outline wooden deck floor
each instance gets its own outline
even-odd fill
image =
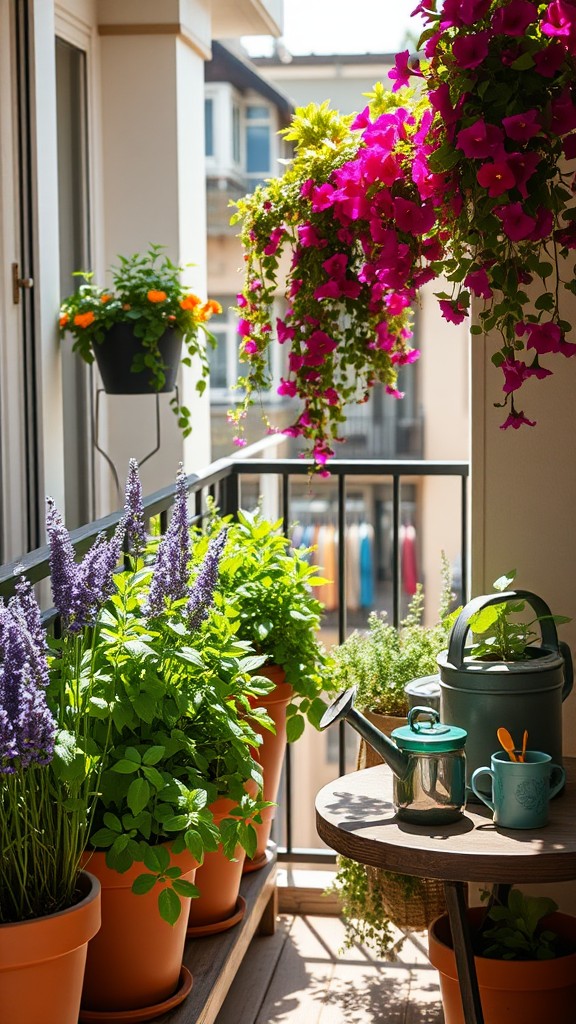
[[[362,947],[340,952],[344,931],[342,920],[333,916],[280,914],[275,936],[255,936],[217,1018],[216,1024],[369,1024],[380,1021],[389,1024],[444,1024],[437,977],[427,960],[425,934],[416,934],[408,937],[397,961],[390,963],[377,960]]]

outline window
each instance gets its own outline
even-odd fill
[[[246,171],[249,183],[252,188],[271,175],[272,126],[271,121],[271,109],[265,105],[259,104],[247,104],[245,112]]]
[[[234,102],[232,110],[232,152],[233,162],[237,165],[241,165],[241,114],[239,105]]]
[[[204,106],[205,106],[205,156],[214,156],[214,102],[212,98],[206,98]]]
[[[235,305],[236,300],[235,296],[228,295],[216,297],[222,308],[222,314],[213,316],[210,322],[210,330],[217,341],[217,348],[208,348],[208,356],[210,367],[210,386],[213,398],[224,398],[229,401],[231,388],[243,370],[238,358],[238,351],[241,338],[237,332],[237,318],[230,307]]]

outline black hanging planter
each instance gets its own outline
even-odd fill
[[[149,367],[137,372],[131,370],[134,357],[142,352],[142,340],[135,336],[132,325],[128,323],[117,323],[111,327],[102,343],[94,343],[93,351],[106,394],[126,395],[166,393],[174,391],[181,356],[182,340],[181,332],[169,327],[158,341],[158,347],[164,366],[165,380],[164,387],[156,389],[151,381],[151,371]]]

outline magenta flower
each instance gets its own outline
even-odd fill
[[[533,348],[539,355],[550,353],[558,352],[562,338],[562,332],[560,326],[553,322],[536,324],[532,323],[526,324],[528,336],[527,349]]]
[[[540,26],[542,33],[550,37],[557,37],[565,39],[571,36],[576,27],[576,6],[568,0],[554,0],[549,5]]]
[[[326,183],[321,186],[313,188],[310,192],[310,199],[313,212],[318,212],[327,209],[332,205],[334,188],[328,183]]]
[[[487,299],[491,298],[493,294],[492,288],[490,286],[488,275],[484,267],[471,271],[466,276],[464,280],[464,285],[471,290],[476,297]]]
[[[535,426],[537,421],[531,421],[525,417],[522,411],[518,412],[514,409],[512,409],[507,418],[500,426],[500,429],[510,429],[508,428],[519,429],[522,425]]]
[[[508,154],[507,161],[508,167],[514,178],[514,183],[517,188],[524,199],[527,198],[528,193],[526,185],[537,169],[541,162],[540,154],[534,151],[521,152]]]
[[[463,308],[454,300],[439,300],[439,305],[442,317],[449,322],[456,324],[462,323],[466,318],[467,314],[467,310]]]
[[[396,54],[394,67],[388,73],[388,78],[393,82],[392,91],[396,92],[399,89],[409,85],[411,76],[414,72],[409,66],[409,52],[407,48],[405,51]]]
[[[280,383],[277,389],[277,394],[290,397],[295,397],[297,394],[297,384],[293,381],[286,380],[282,377]]]
[[[560,95],[554,99],[551,104],[551,127],[553,131],[559,135],[564,135],[576,129],[576,108],[572,100],[572,96],[570,87],[566,86]]]
[[[255,355],[258,351],[258,346],[257,342],[252,339],[247,339],[243,345],[242,352],[247,355]]]
[[[494,198],[499,196],[506,192],[515,185],[515,178],[507,163],[503,161],[495,163],[487,163],[481,166],[477,173],[477,178],[478,182],[482,187],[487,189],[490,197]]]
[[[276,331],[278,340],[281,345],[288,341],[292,340],[295,336],[295,328],[286,324],[287,323],[278,317],[276,320]]]
[[[544,207],[540,207],[537,212],[535,228],[529,236],[529,241],[540,241],[552,236],[554,220],[552,211]]]
[[[284,226],[280,227],[274,228],[270,234],[270,242],[264,247],[264,255],[274,255],[278,249],[281,241],[285,233]]]
[[[519,241],[527,239],[536,226],[536,222],[535,218],[528,216],[524,211],[521,203],[517,202],[496,209],[495,212],[502,222],[502,226],[505,233],[511,241]]]
[[[413,234],[425,234],[431,230],[435,221],[435,212],[431,203],[424,203],[419,206],[411,200],[407,200],[399,196],[394,199],[394,214],[397,226],[400,230]]]
[[[502,151],[503,137],[503,131],[496,125],[488,124],[482,119],[478,119],[474,124],[461,130],[457,136],[456,147],[462,151],[467,158],[482,159],[499,156]]]
[[[504,373],[505,381],[503,389],[506,394],[510,393],[520,388],[529,375],[528,366],[522,361],[507,357],[501,365],[502,372]]]
[[[536,21],[538,16],[538,7],[529,0],[511,0],[506,5],[497,9],[492,19],[492,28],[495,33],[507,36],[522,36],[529,24]]]
[[[515,141],[524,142],[528,141],[539,133],[541,129],[540,116],[537,110],[532,109],[522,113],[509,116],[502,119],[503,126],[507,135]]]
[[[310,224],[300,225],[298,229],[298,236],[300,244],[304,247],[324,247],[328,244],[327,240],[319,236],[315,227]]]
[[[563,46],[556,42],[553,42],[542,50],[538,51],[534,56],[535,67],[537,72],[543,77],[547,78],[551,78],[555,75],[562,65],[565,59],[565,51]]]
[[[464,69],[472,69],[477,67],[484,61],[488,54],[491,35],[488,31],[483,31],[466,36],[462,36],[455,39],[452,47],[452,51],[457,64]]]

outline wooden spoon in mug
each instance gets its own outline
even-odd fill
[[[516,762],[518,758],[515,753],[514,742],[509,731],[503,727],[497,729],[497,737],[504,750],[508,753],[510,760]]]
[[[527,745],[528,733],[525,729],[523,735],[522,750],[519,759],[523,764],[525,760],[525,754]]]

